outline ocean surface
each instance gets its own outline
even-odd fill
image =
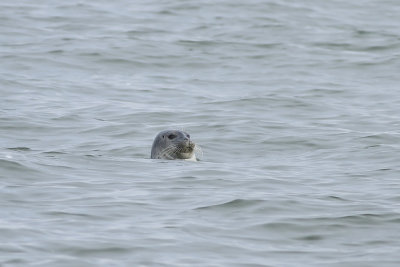
[[[397,0],[326,1],[308,0],[297,1],[281,0],[260,1],[219,0],[55,1],[6,0],[0,2],[0,266],[209,266],[213,267],[300,266],[400,266],[400,6]],[[201,162],[157,160],[150,159],[151,146],[156,133],[167,128],[185,130],[202,149]]]

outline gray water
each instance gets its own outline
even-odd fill
[[[0,266],[399,266],[400,262],[400,5],[396,0],[328,1],[305,0],[199,1],[192,0],[146,1],[53,1],[5,0],[0,6]],[[155,160],[149,159],[152,140],[163,129],[185,129],[203,149],[202,161],[196,162]]]

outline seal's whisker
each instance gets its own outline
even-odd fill
[[[174,148],[171,146],[166,148],[165,148],[161,151],[159,153],[159,157],[162,157],[166,155],[169,155],[170,151]]]
[[[164,149],[160,152],[160,156],[161,154],[164,158],[164,156],[170,159],[173,159],[173,154],[176,153],[177,147],[176,145],[172,145]]]
[[[197,158],[202,159],[203,157],[203,153],[202,149],[199,145],[195,144],[194,151],[195,154]]]
[[[179,152],[179,147],[176,145],[171,145],[168,150],[167,148],[164,154],[170,159],[174,159]]]
[[[177,146],[175,145],[170,145],[170,146],[163,149],[160,153],[163,153],[165,151],[173,150],[177,148]]]

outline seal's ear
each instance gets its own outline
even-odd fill
[[[163,134],[162,136],[163,140],[165,137]]]

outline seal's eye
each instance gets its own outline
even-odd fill
[[[190,140],[190,135],[188,134],[187,135],[187,136]]]
[[[177,137],[175,136],[177,135],[171,134],[167,137],[170,139],[173,139]]]

